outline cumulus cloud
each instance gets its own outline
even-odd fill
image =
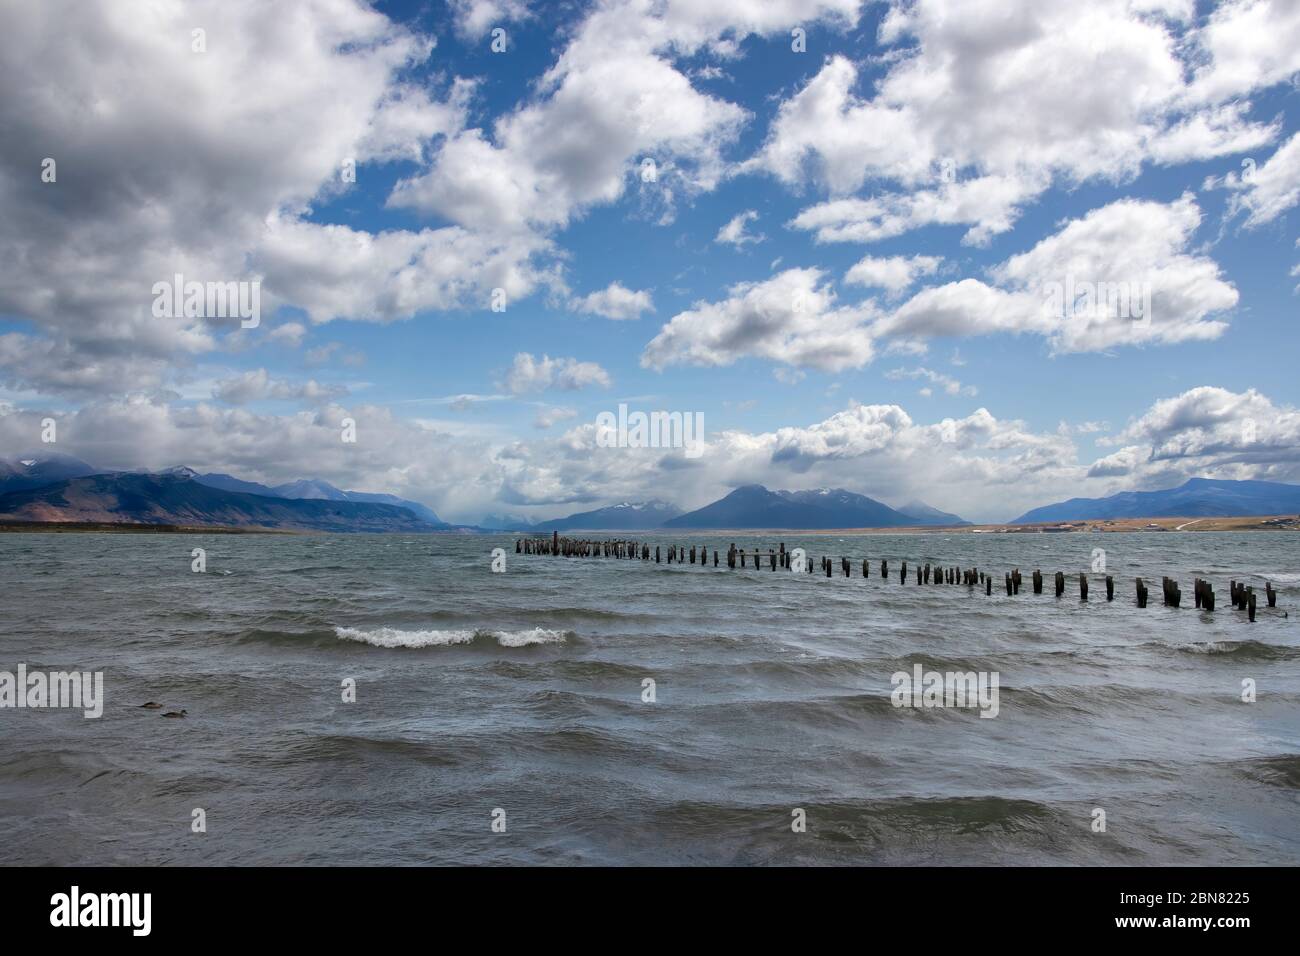
[[[754,210],[747,210],[739,213],[726,223],[719,231],[714,239],[715,243],[732,245],[738,247],[763,241],[765,237],[760,234],[752,234],[747,231],[747,224],[758,220],[758,213]]]
[[[241,405],[251,402],[270,399],[285,400],[298,400],[315,403],[337,400],[348,393],[347,387],[339,384],[321,384],[312,379],[298,383],[274,379],[263,367],[218,382],[213,388],[212,397],[228,404]]]
[[[860,260],[848,270],[844,280],[846,284],[882,288],[893,294],[900,293],[912,285],[918,277],[933,274],[942,262],[942,257],[919,255],[909,257],[897,256],[879,258],[868,256]]]
[[[538,517],[568,513],[574,504],[662,497],[695,508],[742,484],[759,482],[773,488],[844,487],[896,503],[921,495],[973,520],[1006,520],[1031,507],[1072,495],[1100,496],[1131,488],[1169,487],[1193,476],[1300,481],[1300,411],[1255,391],[1236,392],[1206,385],[1154,403],[1115,437],[1116,451],[1091,463],[1081,459],[1069,427],[1038,433],[1021,421],[999,418],[986,408],[923,423],[898,405],[851,403],[823,420],[759,433],[732,429],[708,432],[704,456],[688,464],[679,449],[600,448],[594,422],[581,423],[562,434],[525,441],[449,429],[438,423],[396,418],[387,407],[328,404],[283,416],[203,403],[184,408],[139,395],[88,405],[74,412],[0,406],[0,448],[31,448],[46,414],[58,418],[61,448],[105,468],[158,468],[180,463],[275,484],[298,477],[322,477],[339,486],[398,494],[466,519],[501,504],[525,506]],[[357,444],[338,441],[345,416],[357,422]]]
[[[1272,221],[1300,202],[1300,133],[1294,135],[1284,144],[1261,166],[1256,166],[1253,159],[1244,160],[1242,173],[1231,172],[1221,178],[1212,177],[1204,184],[1209,188],[1220,187],[1234,191],[1229,206],[1229,216],[1246,213],[1245,224],[1247,228],[1254,228]]]
[[[576,418],[579,413],[573,407],[544,405],[538,408],[534,421],[534,427],[541,429],[548,429],[558,423]]]
[[[789,269],[763,282],[736,284],[723,301],[699,303],[673,317],[643,351],[642,366],[660,370],[672,364],[727,365],[747,356],[832,371],[861,367],[871,360],[883,339],[892,350],[923,351],[925,339],[1006,333],[1042,335],[1055,352],[1096,351],[1120,346],[1211,339],[1222,335],[1228,324],[1218,316],[1237,305],[1238,294],[1212,259],[1189,251],[1202,214],[1189,194],[1171,203],[1123,199],[1092,211],[990,270],[990,281],[968,278],[922,289],[890,311],[883,311],[872,301],[840,306],[821,269]],[[887,286],[907,282],[936,263],[920,257],[912,259],[865,259],[853,279]]]
[[[44,393],[114,392],[168,382],[198,355],[252,336],[235,322],[189,318],[158,319],[151,314],[152,286],[179,273],[189,281],[262,281],[263,306],[283,304],[286,293],[311,284],[281,261],[265,262],[263,245],[285,237],[266,225],[269,218],[301,238],[325,229],[302,219],[313,199],[343,190],[341,171],[346,165],[421,155],[426,140],[456,128],[455,110],[400,79],[405,70],[428,59],[433,43],[354,0],[306,0],[295,18],[248,0],[191,5],[169,2],[132,6],[51,1],[9,15],[0,38],[0,126],[7,130],[0,175],[5,216],[0,219],[0,312],[29,319],[38,329],[27,341],[10,340],[4,376]],[[192,50],[191,28],[200,21],[206,31],[206,51]],[[41,179],[48,158],[54,181]],[[308,272],[329,268],[311,261]]]
[[[503,27],[508,23],[525,21],[533,15],[527,0],[449,0],[454,15],[457,32],[467,39],[479,39],[495,27]]]
[[[582,362],[574,358],[551,358],[544,354],[540,359],[529,353],[517,353],[513,363],[504,380],[504,387],[516,395],[553,389],[573,391],[592,386],[609,387],[612,383],[609,375],[598,363]]]
[[[650,292],[645,290],[634,291],[627,288],[617,280],[604,289],[570,301],[570,309],[576,312],[596,315],[615,320],[629,320],[639,318],[642,313],[655,311]]]
[[[873,348],[867,323],[873,312],[867,307],[836,306],[834,292],[823,269],[788,269],[763,282],[738,284],[730,288],[728,298],[718,302],[696,302],[693,308],[674,316],[645,348],[640,364],[658,371],[675,364],[727,366],[744,357],[757,357],[794,366],[809,366],[834,371],[862,366],[872,359]]]
[[[1228,325],[1216,316],[1236,306],[1238,294],[1211,258],[1188,251],[1202,215],[1190,195],[1170,203],[1123,199],[1092,211],[992,269],[993,285],[971,278],[922,290],[874,326],[877,334],[908,337],[959,336],[1001,333],[1030,333],[1046,337],[1056,352],[1100,350],[1125,345],[1211,339],[1222,335]]]
[[[782,103],[764,144],[742,169],[768,173],[791,185],[814,184],[830,195],[830,204],[815,205],[793,221],[797,227],[816,229],[820,241],[874,241],[933,223],[969,225],[964,241],[978,245],[1011,228],[1021,208],[1057,181],[1130,180],[1147,163],[1169,163],[1222,156],[1260,147],[1277,137],[1278,125],[1249,121],[1243,97],[1284,80],[1299,70],[1300,21],[1284,2],[1227,3],[1202,27],[1195,24],[1188,4],[1135,4],[1125,0],[1063,0],[1045,5],[1034,0],[920,0],[893,4],[880,25],[879,40],[897,49],[869,97],[858,93],[860,68],[843,55],[831,56],[814,77]],[[893,184],[869,199],[844,202],[869,182]]]

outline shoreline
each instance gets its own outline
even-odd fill
[[[1212,532],[1217,531],[1300,531],[1300,515],[1262,515],[1233,517],[1170,517],[1081,520],[1030,524],[980,524],[949,526],[921,525],[916,526],[819,529],[778,528],[719,528],[569,529],[566,534],[595,534],[631,537],[656,535],[699,536],[751,535],[755,534],[826,535],[997,534],[1028,534]],[[316,534],[407,534],[413,532],[333,532],[314,529],[292,529],[255,526],[189,525],[105,522],[0,522],[0,533],[235,534],[311,535]],[[551,532],[514,529],[480,532],[484,536],[550,537]],[[467,536],[463,530],[434,531],[419,534],[451,534]]]

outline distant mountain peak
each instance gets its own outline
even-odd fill
[[[734,490],[722,498],[697,510],[665,522],[665,527],[674,528],[782,529],[801,530],[870,527],[898,527],[916,524],[915,520],[869,497],[844,489],[831,488],[797,491],[783,490],[771,491],[760,485],[746,485]]]

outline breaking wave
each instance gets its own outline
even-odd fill
[[[407,630],[385,627],[369,629],[335,627],[335,634],[340,639],[386,648],[420,648],[472,644],[478,640],[495,640],[501,647],[516,648],[532,645],[564,643],[571,632],[560,630],[550,630],[537,627],[530,630],[506,631],[483,629]]]

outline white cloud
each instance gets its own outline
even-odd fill
[[[515,355],[513,365],[504,378],[504,387],[516,395],[550,389],[577,390],[590,386],[609,387],[612,383],[608,374],[600,365],[590,362],[581,362],[573,358],[551,358],[545,354],[539,359],[531,354],[522,352]]]
[[[1187,251],[1202,215],[1190,195],[1169,204],[1123,199],[1092,211],[991,270],[997,287],[971,278],[922,290],[875,326],[876,334],[910,337],[980,335],[1004,332],[1042,334],[1057,352],[1105,350],[1116,346],[1212,339],[1224,333],[1227,324],[1215,316],[1236,306],[1239,293],[1223,279],[1215,261]],[[1138,315],[1136,293],[1128,317],[1115,308],[1086,309],[1081,301],[1060,312],[1051,307],[1051,286],[1083,288],[1085,283],[1140,292],[1150,288],[1150,316]]]
[[[1237,305],[1238,294],[1212,259],[1188,251],[1202,216],[1190,194],[1168,204],[1124,199],[1094,210],[990,270],[992,283],[970,278],[925,288],[886,313],[871,302],[836,307],[834,292],[820,269],[789,269],[763,282],[736,284],[722,302],[701,302],[673,317],[644,349],[642,366],[660,370],[672,364],[728,365],[745,356],[833,371],[860,367],[871,360],[881,339],[893,350],[920,353],[928,337],[1029,333],[1045,337],[1055,352],[1096,351],[1120,346],[1213,339],[1228,327],[1218,316]],[[866,260],[863,279],[888,280],[903,270],[889,260]],[[1089,283],[1101,293],[1094,309],[1082,301],[1064,302],[1066,288],[1082,291]],[[1061,288],[1060,308],[1054,311],[1050,293],[1054,283]],[[1126,299],[1111,301],[1104,296],[1111,291],[1124,291]]]
[[[388,492],[428,503],[447,518],[468,517],[504,504],[527,506],[548,517],[598,503],[659,497],[693,508],[715,499],[737,485],[758,482],[773,488],[845,487],[889,501],[920,496],[973,520],[1006,520],[1034,506],[1072,495],[1103,496],[1124,489],[1170,487],[1192,476],[1300,481],[1300,411],[1256,393],[1203,386],[1155,403],[1118,434],[1116,451],[1091,463],[1081,460],[1069,428],[1036,433],[1022,421],[1000,419],[986,409],[921,423],[899,405],[852,403],[820,421],[763,432],[709,431],[706,452],[696,465],[684,468],[681,450],[598,448],[594,422],[581,423],[561,435],[523,442],[493,435],[492,430],[396,418],[387,407],[327,405],[286,415],[269,415],[205,403],[179,408],[141,395],[95,403],[71,413],[0,406],[0,447],[29,448],[46,413],[59,419],[60,447],[107,470],[189,464],[203,471],[221,471],[272,484],[300,477],[321,477],[341,487]],[[357,420],[357,444],[339,442],[340,422],[347,416]]]
[[[963,395],[972,397],[978,394],[978,390],[973,386],[964,385],[954,377],[921,366],[913,368],[896,368],[885,373],[885,377],[890,380],[919,379],[925,380],[943,389],[946,394],[954,396]],[[923,388],[921,393],[927,397],[931,394],[930,388]]]
[[[1226,188],[1234,191],[1229,207],[1229,216],[1242,212],[1247,213],[1246,228],[1255,228],[1275,219],[1300,202],[1300,133],[1296,133],[1261,166],[1255,166],[1253,159],[1247,159],[1241,173],[1232,172],[1219,179],[1211,178],[1205,186]]]
[[[1240,393],[1219,387],[1198,386],[1173,397],[1155,402],[1146,412],[1129,423],[1118,435],[1098,443],[1122,447],[1094,463],[1089,474],[1098,477],[1124,477],[1128,483],[1150,488],[1196,476],[1293,482],[1300,480],[1300,409],[1276,403],[1252,388]]]
[[[265,244],[326,229],[301,220],[312,201],[347,189],[340,173],[348,159],[363,164],[422,155],[424,140],[457,127],[456,109],[401,81],[402,72],[427,60],[433,44],[354,0],[303,0],[292,18],[260,2],[96,4],[52,0],[9,12],[0,36],[0,128],[6,129],[6,148],[0,156],[0,190],[6,213],[0,220],[0,312],[32,320],[38,332],[23,340],[9,340],[3,377],[51,394],[112,393],[171,384],[197,356],[224,346],[242,348],[253,334],[221,319],[157,319],[151,314],[152,286],[179,273],[194,281],[262,280],[265,317],[293,291],[311,286],[282,262],[272,276],[252,263],[267,262]],[[207,34],[206,53],[191,50],[191,29],[201,21]],[[55,182],[40,180],[46,157],[57,162]],[[331,267],[313,262],[307,272]],[[358,302],[355,312],[374,313]]]
[[[978,245],[1012,226],[1021,208],[1054,183],[1130,180],[1149,162],[1168,163],[1221,156],[1259,147],[1276,137],[1279,126],[1250,122],[1246,103],[1229,101],[1286,79],[1298,69],[1296,16],[1265,4],[1234,4],[1201,30],[1189,21],[1186,3],[1172,5],[1134,4],[1124,0],[920,0],[892,5],[879,30],[882,44],[899,44],[869,96],[858,93],[860,69],[844,56],[831,56],[819,72],[781,105],[763,147],[741,168],[766,172],[791,185],[815,184],[830,195],[830,203],[807,210],[794,225],[817,229],[819,240],[873,241],[933,223],[970,225],[964,241]],[[869,183],[895,185],[895,192],[877,187],[871,199],[842,202]],[[1266,41],[1248,36],[1252,23],[1273,19]],[[1191,61],[1201,64],[1191,85]],[[1264,58],[1247,69],[1251,56]]]
[[[919,255],[909,257],[902,256],[884,257],[865,257],[849,269],[844,280],[846,284],[882,288],[893,294],[900,293],[912,285],[919,276],[934,274],[942,261],[942,257]]]
[[[727,298],[719,302],[696,302],[692,309],[675,315],[645,348],[640,364],[658,370],[674,364],[726,366],[743,357],[758,357],[794,366],[809,366],[834,371],[862,366],[872,359],[873,349],[866,323],[873,313],[867,307],[835,307],[835,295],[821,269],[789,269],[763,282],[733,285]]]
[[[297,383],[273,379],[265,368],[258,368],[218,382],[213,388],[212,397],[228,404],[241,405],[251,402],[270,399],[287,400],[299,400],[316,403],[336,400],[349,392],[345,386],[334,384],[322,384],[313,380]]]
[[[1289,0],[1238,0],[1221,4],[1209,14],[1206,24],[1193,35],[1200,61],[1187,95],[1193,101],[1219,102],[1283,82],[1300,71],[1300,7]]]
[[[747,210],[739,213],[721,227],[714,240],[715,243],[732,245],[738,247],[763,241],[765,237],[761,234],[755,235],[747,232],[747,224],[758,219],[758,213],[754,210]]]
[[[607,288],[570,301],[570,310],[577,312],[597,315],[614,320],[629,320],[639,318],[642,313],[655,311],[650,292],[645,290],[634,291],[627,288],[617,281],[613,281]]]
[[[539,407],[534,422],[534,427],[541,429],[548,429],[557,423],[577,418],[578,412],[573,407],[544,405]]]
[[[306,328],[302,323],[290,321],[280,323],[266,335],[269,340],[295,348],[300,347],[306,336]]]
[[[479,39],[496,27],[503,27],[509,23],[525,21],[533,16],[527,0],[449,0],[455,19],[457,32],[467,39]]]

